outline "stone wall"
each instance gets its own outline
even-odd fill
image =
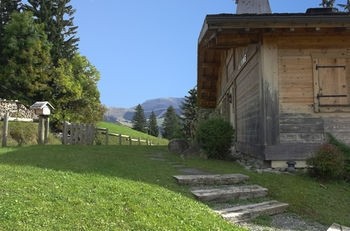
[[[11,112],[10,113],[10,117],[16,118],[29,119],[36,119],[36,116],[33,110],[30,110],[29,107],[27,107],[18,101],[16,100],[10,100],[0,99],[0,119],[3,119],[7,111]]]

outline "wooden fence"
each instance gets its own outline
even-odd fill
[[[128,135],[119,134],[115,133],[109,133],[109,132],[108,128],[96,128],[96,131],[99,132],[104,135],[104,142],[107,146],[110,142],[110,137],[117,137],[118,139],[118,144],[120,145],[124,144],[123,139],[130,145],[134,145],[135,143],[138,145],[145,145],[149,146],[153,145],[151,140],[146,139],[146,140],[139,138],[134,138]]]
[[[92,125],[82,124],[77,124],[65,122],[64,125],[62,141],[63,144],[67,145],[71,144],[72,145],[78,144],[87,145],[92,145],[97,142],[102,143],[106,145],[110,144],[110,137],[117,137],[117,144],[121,145],[125,144],[132,145],[153,145],[151,141],[147,139],[146,140],[139,138],[134,138],[130,136],[126,135],[113,133],[109,133],[109,130],[106,128],[96,128]],[[102,134],[103,139],[101,141],[95,138]]]
[[[95,130],[96,130],[94,126],[90,124],[77,124],[66,122],[64,122],[63,135],[62,139],[62,143],[66,145],[70,144],[73,145],[79,144],[86,145],[93,145],[95,138]]]

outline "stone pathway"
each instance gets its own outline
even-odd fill
[[[208,197],[202,201],[209,203],[213,210],[229,221],[237,225],[247,228],[252,231],[327,231],[327,227],[315,222],[309,222],[294,214],[288,213],[284,213],[289,204],[273,201],[264,201],[264,197],[267,193],[267,190],[260,186],[252,186],[245,183],[250,177],[240,174],[229,174],[221,175],[215,174],[195,168],[189,168],[180,163],[167,161],[161,153],[158,153],[149,157],[151,160],[162,162],[168,162],[182,174],[174,177],[179,184],[184,185],[191,186],[192,193],[200,200],[203,192],[213,193],[215,191],[225,194],[225,186],[230,192],[235,191],[237,195],[229,196],[224,199],[212,202],[208,202]],[[270,227],[253,224],[250,220],[261,215],[266,215],[271,216],[271,223]],[[257,203],[251,203],[245,199],[253,197],[254,198],[259,197],[263,199]],[[232,205],[232,199],[236,198],[235,202],[243,200],[245,205]],[[256,192],[258,189],[259,193]]]

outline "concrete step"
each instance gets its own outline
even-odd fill
[[[214,210],[224,218],[232,222],[240,222],[249,220],[257,217],[263,215],[274,215],[282,213],[286,210],[289,205],[285,203],[278,202],[273,200],[274,201],[270,201],[254,204],[244,205],[218,210]]]
[[[244,185],[242,186],[225,186],[205,188],[199,188],[191,190],[191,191],[196,197],[198,199],[201,201],[206,201],[204,202],[213,201],[217,201],[222,202],[231,200],[242,199],[257,198],[266,196],[268,191],[267,189],[257,185]]]
[[[178,183],[184,185],[227,185],[241,183],[249,179],[249,177],[245,175],[241,174],[226,174],[220,175],[216,174],[218,175],[180,175],[174,176]]]

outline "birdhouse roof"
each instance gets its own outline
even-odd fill
[[[56,109],[47,101],[37,101],[39,102],[35,102],[31,107],[30,105],[30,109],[42,109],[46,107],[48,107],[53,110]]]

